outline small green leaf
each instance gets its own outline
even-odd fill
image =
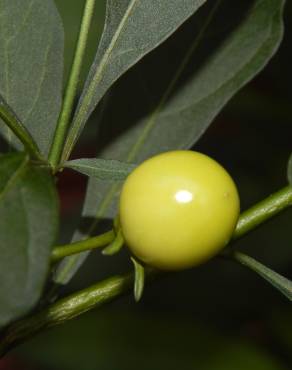
[[[62,100],[63,50],[63,29],[62,22],[53,0],[18,0],[8,1],[0,0],[1,18],[0,59],[0,93],[30,133],[44,154],[48,152],[59,113]],[[10,144],[18,148],[22,148],[18,141],[7,127],[0,120],[0,131]]]
[[[292,281],[291,281],[272,270],[257,261],[251,257],[244,254],[236,251],[231,254],[232,258],[243,265],[247,267],[255,272],[267,281],[272,285],[291,301],[292,301]]]
[[[111,256],[119,252],[123,246],[124,244],[124,239],[121,230],[119,230],[114,241],[107,246],[107,247],[102,250],[102,254],[104,255]]]
[[[145,281],[145,270],[144,268],[135,258],[131,257],[131,261],[133,262],[135,270],[134,292],[135,301],[138,302],[141,298],[143,293]]]
[[[291,155],[288,162],[287,173],[288,180],[291,186],[292,184],[292,155]]]
[[[12,321],[25,314],[34,307],[41,295],[46,280],[51,254],[51,249],[55,240],[58,227],[58,212],[57,197],[53,179],[47,169],[31,165],[27,156],[21,153],[13,153],[0,156],[0,279],[0,328]]]
[[[65,162],[64,167],[70,168],[85,175],[104,181],[121,181],[125,179],[136,166],[132,164],[127,163],[115,160],[110,160],[90,158],[88,159],[84,158]]]

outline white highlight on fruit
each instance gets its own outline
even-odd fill
[[[175,194],[175,198],[177,202],[182,203],[188,203],[192,201],[193,197],[193,195],[190,191],[186,190],[180,190]]]

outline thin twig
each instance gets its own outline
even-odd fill
[[[56,129],[53,142],[49,156],[49,160],[53,168],[57,167],[59,163],[65,140],[73,109],[74,101],[77,94],[81,70],[82,68],[90,27],[94,11],[96,0],[86,0],[78,39],[74,58],[66,90],[63,104]]]

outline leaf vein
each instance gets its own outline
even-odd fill
[[[23,122],[27,121],[30,116],[34,110],[35,107],[41,96],[41,92],[43,85],[44,84],[46,75],[48,71],[47,65],[48,65],[47,61],[48,61],[50,51],[52,44],[52,38],[51,38],[45,51],[44,56],[44,60],[43,64],[44,66],[43,71],[40,78],[40,82],[34,99],[31,105],[31,106],[23,120],[25,121]]]
[[[27,23],[30,17],[33,6],[36,1],[37,0],[32,0],[29,5],[27,11],[24,16],[22,21],[18,26],[14,33],[8,38],[6,40],[7,45],[9,45],[11,41],[17,37],[21,30]]]

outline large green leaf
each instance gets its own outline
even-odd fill
[[[73,121],[73,125],[69,133],[69,137],[66,143],[64,151],[64,159],[68,159],[75,143],[82,131],[88,118],[111,85],[124,73],[141,58],[165,40],[170,35],[207,0],[107,0],[107,4],[105,24],[104,30],[94,62],[91,69]]]
[[[0,328],[29,311],[36,303],[40,297],[46,278],[50,261],[51,249],[56,237],[58,221],[57,197],[53,180],[51,176],[46,169],[32,166],[25,155],[21,153],[0,155],[0,279]]]
[[[246,16],[245,11],[241,16],[241,21],[232,32],[223,33],[224,39],[218,38],[218,42],[214,44],[214,40],[210,40],[208,55],[204,55],[204,60],[200,66],[194,65],[194,73],[189,75],[183,85],[171,85],[175,92],[169,90],[157,103],[151,102],[152,109],[134,124],[132,116],[129,120],[132,125],[127,127],[121,132],[121,128],[116,122],[117,117],[125,117],[130,106],[123,101],[120,105],[114,105],[111,110],[115,114],[105,121],[104,131],[110,131],[111,135],[101,153],[104,158],[108,158],[139,163],[148,157],[162,151],[181,148],[185,149],[189,148],[196,142],[228,100],[247,82],[262,69],[274,53],[281,39],[283,30],[282,19],[283,0],[256,0]],[[91,180],[89,187],[85,215],[95,216],[109,191],[107,186],[97,181]],[[226,24],[226,11],[225,7],[223,13],[218,10],[205,33],[214,37],[217,28]],[[100,214],[100,217],[112,217],[116,210],[116,202],[109,202],[106,214]],[[194,54],[194,59],[201,59],[206,50],[203,45],[201,50],[198,45]],[[138,69],[133,74],[133,81],[137,80],[143,69]],[[149,95],[155,95],[155,83]],[[225,4],[229,4],[231,0],[225,0]],[[122,94],[117,94],[119,100]],[[160,66],[159,73],[163,73]],[[114,132],[114,125],[118,126]]]
[[[0,42],[0,92],[6,101],[13,109],[22,122],[32,135],[42,151],[46,154],[50,145],[60,108],[62,97],[63,51],[63,30],[62,23],[53,0],[0,0],[1,21]],[[10,130],[0,121],[0,131],[13,146],[20,148],[19,143]]]
[[[156,153],[168,150],[182,148],[190,148],[200,137],[230,98],[262,69],[274,54],[281,41],[283,32],[283,22],[282,17],[284,0],[246,0],[238,1],[235,6],[233,0],[218,0],[208,2],[181,31],[130,72],[128,76],[117,86],[116,96],[113,100],[109,114],[100,130],[100,157],[138,163]],[[84,217],[97,219],[114,217],[117,211],[117,199],[120,188],[116,185],[111,186],[92,179],[89,184],[83,213]],[[82,255],[71,257],[63,262],[56,276],[57,282],[67,282],[86,256]],[[74,240],[87,236],[86,229],[75,234]],[[143,92],[148,97],[137,102],[137,96],[143,98]]]

